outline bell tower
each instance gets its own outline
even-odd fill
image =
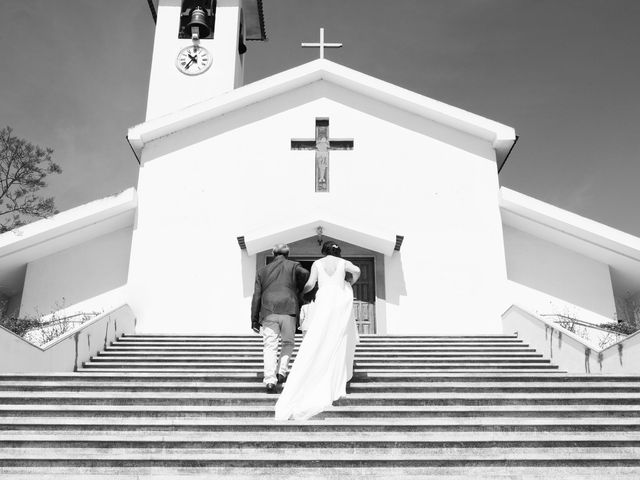
[[[157,16],[147,104],[146,120],[164,115],[237,88],[243,85],[244,63],[248,40],[266,40],[264,24],[262,0],[158,0]]]

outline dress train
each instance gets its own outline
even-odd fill
[[[321,262],[318,262],[318,290],[309,326],[283,390],[275,408],[275,418],[281,420],[293,419],[304,420],[330,407],[334,401],[346,395],[346,384],[352,377],[356,343],[358,342],[357,326],[352,318],[353,294],[351,285],[345,281],[345,261],[341,259],[332,275],[327,274]]]

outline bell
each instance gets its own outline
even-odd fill
[[[191,14],[191,20],[188,24],[187,27],[191,30],[192,34],[197,34],[199,38],[205,38],[209,36],[211,32],[209,27],[206,22],[207,16],[205,12],[200,6],[194,8]]]

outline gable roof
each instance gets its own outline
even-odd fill
[[[129,129],[127,138],[138,156],[145,144],[193,125],[221,116],[230,112],[321,80],[329,82],[458,130],[489,141],[495,150],[499,166],[503,163],[515,141],[516,136],[513,128],[430,98],[324,59],[319,59],[255,82],[177,111],[145,122]]]

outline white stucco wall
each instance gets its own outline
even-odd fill
[[[105,312],[126,302],[124,287],[127,281],[132,231],[132,227],[126,227],[31,262],[27,266],[20,311],[21,316],[42,316],[56,312],[60,315],[69,315],[80,312]]]
[[[598,324],[613,320],[616,309],[609,266],[585,256],[509,226],[504,226],[505,249],[509,286],[505,296],[505,309],[512,304],[517,304],[527,310],[540,315],[549,314],[560,314],[573,316],[581,320]]]
[[[240,250],[235,237],[289,218],[303,218],[306,211],[318,216],[332,212],[347,213],[364,225],[379,226],[405,236],[401,252],[385,258],[386,321],[388,333],[500,333],[500,292],[504,287],[506,272],[497,197],[498,185],[494,152],[490,143],[322,81],[206,122],[145,145],[138,185],[139,211],[132,246],[129,301],[139,320],[139,331],[247,332],[250,301],[255,273],[255,258]],[[314,152],[290,150],[290,139],[314,137],[315,117],[329,117],[331,138],[355,138],[354,151],[331,151],[331,193],[314,193]]]

